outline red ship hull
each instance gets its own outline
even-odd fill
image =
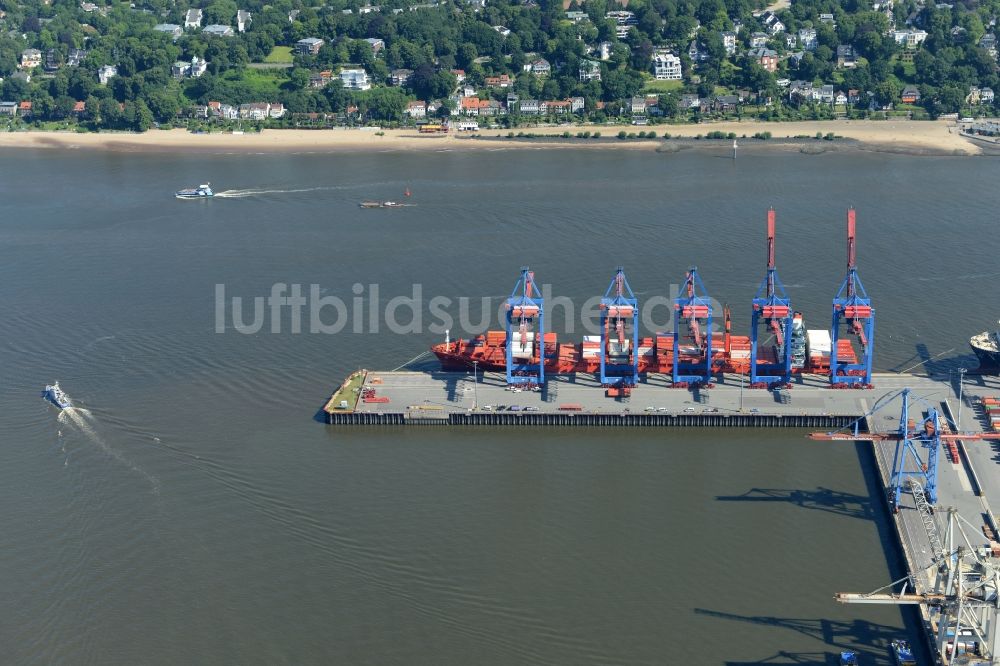
[[[484,371],[506,371],[506,333],[502,331],[489,331],[484,335],[465,340],[457,340],[432,346],[431,350],[438,358],[444,371],[467,371],[476,367]],[[597,373],[600,369],[600,345],[592,342],[574,343],[557,343],[555,334],[548,332],[545,336],[545,369],[547,373],[561,374],[582,373]],[[713,337],[713,372],[748,374],[750,369],[750,340],[748,336],[737,336],[726,333],[715,333]],[[653,373],[671,374],[673,366],[673,336],[658,336],[640,339],[638,346],[638,370],[640,374]],[[693,346],[681,346],[681,358],[686,362],[704,362],[703,351]],[[841,340],[837,352],[842,361],[854,363],[855,353],[849,341]],[[774,350],[770,348],[759,350],[758,363],[775,363]],[[828,367],[806,367],[804,371],[824,374],[830,372]],[[537,354],[531,361],[538,363]]]

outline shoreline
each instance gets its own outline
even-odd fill
[[[271,129],[240,135],[228,133],[195,134],[184,129],[152,130],[145,133],[110,132],[90,133],[39,131],[0,132],[0,150],[33,148],[73,150],[92,149],[124,153],[147,152],[205,152],[226,154],[273,153],[431,152],[567,148],[609,150],[645,150],[670,153],[688,149],[732,151],[730,140],[695,139],[713,131],[737,134],[740,151],[765,149],[794,150],[811,155],[840,150],[858,150],[921,156],[974,156],[1000,153],[961,135],[953,121],[907,121],[837,120],[772,123],[758,121],[646,126],[609,126],[575,125],[516,129],[512,132],[535,133],[535,138],[507,138],[508,129],[485,130],[472,134],[425,135],[413,129]],[[659,134],[657,139],[617,139],[618,131],[633,133],[650,130]],[[601,131],[601,139],[576,139],[576,133]],[[839,137],[832,141],[814,139],[815,133],[832,133]],[[772,140],[762,140],[749,138],[759,132],[771,132]],[[561,138],[562,132],[570,132],[575,138]],[[665,133],[672,135],[668,142],[661,138]],[[552,139],[538,137],[552,134]]]

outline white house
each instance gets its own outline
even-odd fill
[[[106,85],[111,78],[117,76],[117,69],[115,66],[105,65],[98,70],[98,75],[99,81],[102,85]]]
[[[212,24],[204,27],[203,33],[209,35],[223,37],[232,37],[235,33],[231,26],[216,24]]]
[[[243,33],[252,20],[251,13],[246,10],[238,10],[236,18],[238,32]]]
[[[727,55],[731,56],[736,53],[737,44],[736,40],[737,36],[735,32],[726,31],[721,33],[723,45],[726,51]]]
[[[365,70],[360,68],[352,68],[350,69],[343,69],[339,74],[341,80],[344,88],[358,90],[369,90],[372,86]]]
[[[799,45],[802,49],[811,51],[815,50],[818,44],[816,30],[812,28],[803,28],[798,31]]]
[[[925,31],[912,28],[904,30],[897,30],[893,32],[894,41],[898,44],[912,48],[917,46],[927,39],[928,33]]]
[[[202,21],[202,9],[190,9],[186,12],[184,25],[185,29],[191,29],[200,28]]]
[[[404,113],[411,118],[425,118],[427,114],[427,105],[422,101],[409,101]]]
[[[600,81],[601,79],[601,71],[600,66],[597,62],[590,60],[581,60],[579,67],[579,79],[583,82],[588,82],[593,80]]]
[[[679,57],[669,52],[665,52],[661,51],[654,54],[653,59],[654,77],[659,80],[682,80],[682,74],[681,61]]]
[[[165,33],[171,36],[172,39],[177,40],[183,33],[183,29],[178,24],[157,24],[153,30]]]

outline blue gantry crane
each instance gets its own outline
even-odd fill
[[[774,385],[786,385],[791,382],[792,364],[792,347],[791,343],[793,311],[788,297],[775,268],[775,212],[773,208],[767,211],[767,273],[752,302],[750,374],[750,384],[752,388],[765,388]],[[760,327],[763,323],[773,336],[775,355],[773,361],[769,354],[764,362],[758,363],[760,359]]]
[[[852,207],[848,212],[847,220],[848,232],[848,257],[847,274],[833,302],[831,334],[830,365],[830,380],[833,387],[841,387],[870,388],[872,383],[872,370],[875,316],[874,310],[857,273],[856,260],[856,226],[855,211]],[[847,333],[856,336],[861,348],[861,357],[851,362],[842,362],[838,355],[838,340],[840,339],[842,326],[846,326]]]
[[[509,386],[540,386],[545,384],[544,365],[544,303],[540,292],[535,289],[534,274],[527,266],[521,268],[521,275],[505,305],[506,313],[506,379]]]
[[[602,386],[628,388],[634,387],[638,382],[638,302],[628,282],[622,267],[618,267],[615,275],[600,303],[601,346],[600,351],[600,379]]]
[[[672,370],[673,387],[685,387],[691,385],[709,387],[712,383],[712,303],[700,278],[696,267],[692,267],[687,273],[681,293],[674,301],[673,355]],[[681,345],[682,336],[686,345]]]
[[[942,429],[942,419],[937,409],[925,400],[913,397],[911,389],[905,388],[900,391],[882,397],[871,411],[841,431],[809,434],[810,438],[823,441],[895,441],[892,469],[888,491],[890,506],[898,512],[901,497],[907,487],[917,496],[917,488],[931,508],[937,503],[938,465],[943,440],[950,443],[960,439],[968,441],[1000,439],[1000,434],[990,433],[945,433]],[[876,422],[871,416],[897,398],[901,398],[901,411],[897,430],[883,433],[866,433],[861,431],[862,423]],[[952,456],[957,455],[957,449],[953,449]]]

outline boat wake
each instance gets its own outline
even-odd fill
[[[97,431],[94,426],[97,421],[89,410],[78,407],[70,407],[60,411],[58,418],[59,423],[64,427],[81,435],[90,442],[98,447],[101,451],[140,476],[150,484],[153,494],[159,496],[161,487],[161,483],[156,477],[151,475],[127,458],[119,451],[112,447]],[[60,439],[64,436],[63,430],[60,430]]]
[[[286,194],[305,193],[328,190],[341,189],[341,188],[327,186],[323,187],[317,187],[293,189],[237,189],[221,191],[214,194],[214,198],[244,198],[274,194]]]

